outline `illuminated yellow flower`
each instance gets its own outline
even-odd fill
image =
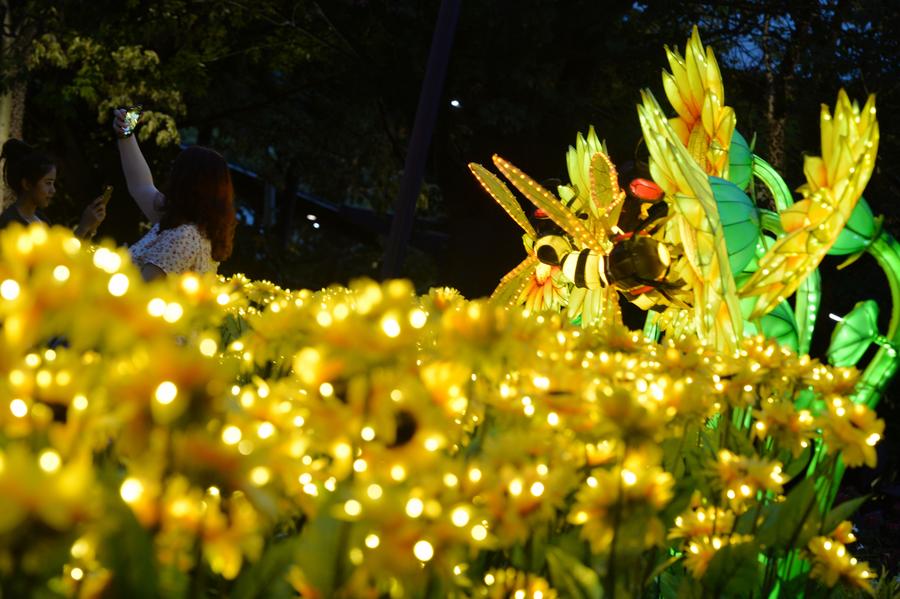
[[[875,446],[881,438],[885,427],[885,422],[877,417],[874,411],[862,404],[853,404],[844,399],[836,398],[827,404],[827,411],[818,418],[817,425],[822,429],[823,439],[829,453],[840,452],[845,464],[850,467],[864,465],[874,468],[878,460]]]
[[[672,73],[663,70],[663,81],[666,95],[679,116],[668,121],[693,157],[706,173],[724,178],[728,177],[728,152],[736,120],[735,114],[732,108],[724,105],[724,88],[715,56],[711,48],[704,48],[695,25],[690,39],[687,43],[684,58],[677,49],[665,49]]]
[[[653,179],[666,192],[670,216],[664,231],[666,242],[684,252],[685,265],[677,271],[686,281],[692,292],[692,329],[704,341],[727,353],[734,351],[741,336],[742,319],[728,257],[723,228],[707,174],[692,158],[662,114],[662,110],[650,91],[644,90],[638,111],[644,139],[650,154],[649,166]]]
[[[853,524],[848,521],[843,521],[831,532],[831,536],[836,540],[842,543],[847,544],[855,543],[857,539],[853,532]]]
[[[792,402],[771,398],[761,403],[760,409],[753,409],[753,415],[756,420],[753,426],[753,436],[760,440],[770,437],[781,447],[789,449],[794,457],[798,456],[810,445],[810,441],[815,435],[814,419],[808,410],[797,410]]]
[[[582,527],[581,536],[589,541],[594,553],[603,553],[609,550],[614,538],[616,542],[616,550],[628,553],[639,552],[662,542],[666,534],[657,513],[671,500],[674,483],[672,476],[658,467],[629,463],[626,459],[626,466],[603,470],[593,470],[587,481],[576,494],[575,501],[568,515],[568,522]]]
[[[477,598],[492,599],[503,599],[517,597],[525,597],[532,598],[539,597],[543,599],[556,599],[558,596],[557,591],[551,588],[547,580],[535,574],[516,570],[511,568],[505,569],[491,569],[483,577],[483,586],[479,586],[472,596]]]
[[[639,391],[606,381],[600,381],[588,389],[585,395],[595,408],[597,413],[595,425],[596,433],[605,438],[615,436],[636,445],[659,438],[664,433],[666,424],[670,419],[669,413],[652,401],[643,401]]]
[[[804,173],[808,182],[798,189],[805,197],[809,197],[822,188],[831,188],[836,197],[860,196],[869,176],[853,177],[862,157],[874,157],[879,138],[874,95],[870,95],[863,107],[851,101],[845,91],[840,89],[833,115],[827,105],[822,104],[820,114],[821,156],[806,156],[804,163]],[[862,166],[871,172],[873,161],[862,160]],[[858,187],[847,189],[852,183]]]
[[[434,287],[430,289],[427,297],[434,306],[439,310],[443,310],[448,308],[457,302],[464,300],[463,296],[457,289],[450,287]]]
[[[529,277],[524,288],[519,296],[517,303],[524,304],[526,312],[540,312],[546,310],[557,310],[566,303],[567,291],[567,285],[563,279],[560,267],[538,263]]]
[[[785,232],[759,261],[758,270],[741,286],[741,297],[757,297],[750,319],[762,316],[796,291],[800,284],[820,263],[849,219],[873,171],[879,138],[874,96],[870,96],[862,109],[841,90],[832,116],[825,104],[821,110],[822,157],[806,157],[804,168],[808,183],[798,189],[805,197],[780,215]]]
[[[212,571],[217,573],[228,579],[234,579],[240,571],[244,558],[253,561],[259,558],[264,542],[263,522],[252,505],[242,493],[237,492],[227,499],[227,516],[222,512],[219,496],[207,496],[206,501],[207,508],[203,517],[201,533],[203,554]]]
[[[675,519],[675,527],[669,530],[668,539],[682,538],[688,540],[699,538],[712,537],[731,531],[734,525],[735,515],[733,511],[713,506],[702,506],[698,505],[683,512]]]
[[[781,493],[782,485],[785,480],[780,462],[761,459],[755,456],[741,456],[724,449],[719,451],[716,466],[716,470],[723,494],[730,503],[733,509],[741,510],[750,502],[755,500],[757,492],[766,492]]]
[[[75,566],[68,564],[64,567],[62,576],[52,580],[51,585],[64,589],[65,596],[80,599],[101,599],[109,594],[109,586],[114,574],[108,569],[99,567],[87,569],[81,565]]]
[[[840,583],[861,589],[871,594],[873,590],[870,581],[876,577],[866,562],[859,562],[849,554],[844,544],[836,540],[821,536],[813,538],[807,547],[811,555],[812,561],[812,569],[810,575],[830,588]]]
[[[856,390],[856,386],[860,376],[860,371],[853,367],[834,367],[826,368],[817,363],[804,378],[804,382],[810,385],[816,392],[826,396],[835,396],[850,397]]]
[[[10,531],[31,516],[55,530],[64,531],[93,518],[98,510],[99,490],[94,484],[94,473],[89,454],[76,455],[67,459],[52,448],[46,448],[35,454],[22,443],[13,443],[0,452],[0,531]]]
[[[719,550],[726,546],[753,541],[753,535],[723,534],[722,535],[695,539],[688,544],[685,561],[685,566],[691,573],[694,578],[699,579],[704,576],[711,561]]]
[[[567,441],[549,427],[536,429],[510,429],[499,431],[485,442],[482,461],[473,467],[478,470],[478,475],[469,470],[467,481],[462,484],[477,493],[479,504],[483,506],[490,519],[492,532],[502,544],[525,541],[534,527],[553,521],[560,510],[564,509],[568,497],[577,487],[580,478],[577,469],[581,464],[578,445]]]

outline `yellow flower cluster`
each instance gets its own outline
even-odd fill
[[[848,586],[862,589],[871,594],[873,590],[870,582],[875,576],[866,562],[860,562],[855,558],[851,556],[842,542],[836,539],[819,536],[810,541],[808,550],[812,557],[812,569],[811,576],[830,588],[834,587],[840,582]]]
[[[699,579],[722,544],[745,542],[730,534],[735,515],[779,494],[798,443],[817,434],[804,416],[782,415],[763,400],[793,401],[801,390],[831,398],[826,408],[804,407],[825,432],[830,450],[844,451],[848,464],[865,461],[883,425],[873,414],[837,402],[842,377],[812,360],[786,355],[763,339],[748,339],[735,359],[693,341],[653,343],[622,327],[582,330],[558,315],[526,315],[441,288],[418,298],[407,281],[361,281],[316,292],[283,290],[270,283],[187,275],[145,285],[124,252],[110,245],[84,248],[65,229],[11,228],[0,235],[0,572],[4,579],[42,580],[67,597],[122,591],[118,570],[130,567],[114,547],[122,535],[135,535],[146,546],[147,578],[166,596],[184,596],[213,573],[218,583],[288,585],[308,596],[415,596],[438,587],[448,596],[555,596],[564,581],[541,565],[544,544],[578,562],[616,558],[617,569],[636,568],[660,547],[683,551],[687,566]],[[702,485],[708,472],[716,474],[703,495],[715,499],[675,518],[687,502],[687,478]],[[639,589],[645,576],[620,576],[615,588]],[[285,564],[275,575],[246,574],[260,564]],[[740,422],[716,443],[715,422]]]

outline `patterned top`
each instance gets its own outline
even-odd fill
[[[2,229],[13,223],[19,223],[27,227],[31,222],[25,219],[18,210],[14,204],[12,204],[0,214],[0,229]],[[37,220],[32,222],[42,222],[46,223],[46,221],[40,214],[36,213],[35,216]]]
[[[129,248],[129,252],[133,261],[139,266],[153,264],[169,274],[179,274],[189,271],[203,273],[216,271],[218,263],[211,258],[211,243],[194,224],[185,224],[174,228],[160,231],[160,223],[156,223],[147,234]]]

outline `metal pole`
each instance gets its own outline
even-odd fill
[[[414,221],[416,200],[422,183],[427,155],[439,107],[442,89],[462,0],[442,0],[430,51],[425,77],[423,82],[398,197],[396,203],[389,237],[386,244],[381,273],[383,278],[394,278],[400,275]]]

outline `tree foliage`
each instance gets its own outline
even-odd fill
[[[209,144],[279,188],[279,236],[264,244],[263,255],[274,255],[297,237],[298,219],[289,190],[296,186],[333,202],[388,211],[395,199],[439,3],[339,0],[327,3],[310,0],[167,0],[156,3],[64,0],[49,8],[35,0],[11,2],[17,30],[33,36],[26,137],[60,155],[65,194],[83,203],[107,180],[118,181],[118,165],[105,122],[112,104],[142,100],[148,112],[144,126],[145,149],[161,178],[180,132],[184,141]],[[802,153],[816,149],[816,106],[843,85],[855,98],[876,91],[885,129],[879,168],[868,196],[876,210],[894,216],[885,198],[898,187],[896,126],[898,43],[894,37],[900,17],[876,0],[774,1],[732,3],[726,8],[711,2],[501,1],[463,4],[419,210],[420,217],[441,218],[452,239],[437,263],[444,280],[471,295],[485,294],[515,259],[518,243],[496,209],[481,197],[464,164],[484,160],[495,150],[542,177],[558,177],[562,169],[559,157],[574,133],[595,124],[617,165],[646,159],[633,109],[643,85],[661,93],[662,46],[681,44],[694,23],[699,24],[704,38],[721,57],[729,102],[742,117],[737,126],[765,157],[774,155],[788,181],[800,181]],[[134,239],[136,214],[124,197],[113,205],[110,223],[101,231],[125,241]],[[263,213],[259,186],[244,199],[252,212]],[[368,234],[366,254],[377,255],[377,236]],[[76,212],[63,200],[58,207],[63,220]],[[7,81],[21,73],[7,62],[4,72]],[[323,235],[325,230],[302,230],[304,237]]]

